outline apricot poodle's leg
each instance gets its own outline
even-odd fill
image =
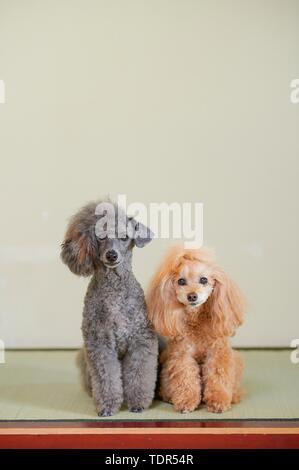
[[[243,370],[244,367],[243,362],[241,357],[237,351],[233,351],[234,358],[235,364],[235,379],[233,388],[232,403],[235,404],[240,402],[242,396],[242,392],[240,388],[240,384]]]
[[[227,345],[216,345],[209,351],[205,362],[203,366],[204,396],[203,400],[207,405],[209,411],[220,413],[228,410],[231,406],[236,378],[236,364],[233,350]]]
[[[166,358],[165,353],[163,359],[163,366],[160,379],[161,381],[161,386],[160,391],[162,399],[173,404],[176,411],[179,411],[184,413],[191,412],[199,406],[201,399],[201,390],[200,371],[197,363],[190,353],[185,353],[178,352],[170,355]]]

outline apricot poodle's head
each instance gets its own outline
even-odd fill
[[[147,297],[149,316],[156,330],[163,336],[172,337],[183,333],[184,324],[191,314],[198,315],[198,319],[204,312],[209,320],[215,336],[232,336],[236,329],[243,321],[244,299],[239,289],[223,270],[213,262],[211,253],[203,248],[195,250],[173,247],[153,278]]]

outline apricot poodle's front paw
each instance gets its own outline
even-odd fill
[[[176,411],[178,411],[183,414],[187,414],[193,412],[198,407],[194,406],[196,407],[186,407],[188,406],[181,408],[175,408]]]
[[[191,399],[183,399],[179,401],[175,400],[173,400],[174,409],[177,411],[186,414],[184,413],[189,413],[193,411],[199,406],[200,402],[200,400],[196,399],[197,400]]]
[[[231,408],[231,404],[226,402],[211,402],[207,403],[207,408],[209,412],[217,413],[221,413],[227,411]]]
[[[229,394],[225,390],[217,389],[219,390],[208,391],[206,392],[204,400],[207,406],[208,411],[216,413],[221,413],[226,411],[230,409],[231,407],[231,398]]]

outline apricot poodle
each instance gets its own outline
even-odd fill
[[[195,250],[173,247],[153,279],[147,297],[149,316],[157,332],[168,339],[166,348],[161,354],[160,394],[163,400],[174,405],[175,410],[185,413],[193,411],[204,401],[210,412],[224,412],[240,400],[240,382],[243,366],[242,361],[238,353],[231,348],[229,338],[234,335],[237,327],[242,324],[245,302],[240,290],[224,271],[213,262],[210,252],[203,248]]]

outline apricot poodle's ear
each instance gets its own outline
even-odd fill
[[[88,276],[92,274],[98,266],[100,262],[98,242],[95,233],[95,228],[96,218],[95,211],[97,204],[95,203],[90,203],[73,216],[67,228],[65,238],[62,244],[61,259],[69,268],[73,273],[82,276]]]
[[[175,304],[177,303],[174,294],[174,290],[171,276],[166,275],[162,276],[156,276],[153,280],[148,291],[146,298],[149,319],[158,333],[166,337],[172,337],[178,335],[181,328],[181,313],[180,308]]]
[[[149,287],[146,298],[149,318],[157,332],[163,336],[168,337],[173,337],[179,334],[182,329],[182,308],[176,299],[173,281],[172,265],[174,260],[170,256],[161,266],[156,273]]]
[[[245,306],[245,299],[240,289],[221,268],[217,268],[214,275],[215,281],[213,292],[208,301],[212,318],[213,329],[216,336],[233,336],[236,330],[243,322]]]

